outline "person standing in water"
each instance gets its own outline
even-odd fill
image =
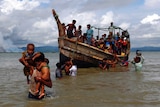
[[[28,98],[39,99],[40,99],[44,98],[45,94],[44,85],[50,88],[52,88],[52,82],[51,80],[49,66],[48,67],[49,60],[46,58],[45,58],[44,54],[40,52],[40,55],[39,56],[35,58],[34,62],[34,66],[30,66],[30,71],[31,69],[30,74],[31,77],[30,82],[31,80],[30,85],[29,91]]]
[[[39,53],[42,54],[40,56],[35,58],[34,62],[36,63],[36,69],[41,73],[41,77],[35,77],[36,85],[36,94],[39,94],[39,98],[43,98],[45,95],[44,85],[50,88],[52,87],[52,83],[50,75],[50,68],[48,64],[49,62],[49,60],[45,60],[45,57],[43,53]]]
[[[144,60],[144,56],[143,58],[142,53],[138,52],[140,51],[138,49],[136,52],[136,57],[134,57],[134,58],[131,62],[133,65],[134,63],[135,71],[141,71],[143,66]]]

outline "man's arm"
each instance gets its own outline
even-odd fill
[[[35,77],[35,80],[38,82],[40,82],[50,88],[52,88],[52,83],[51,79],[47,81],[43,79],[40,77]]]
[[[32,57],[33,62],[34,60],[34,59],[40,56],[41,54],[42,53],[38,52]]]
[[[41,68],[42,76],[40,78],[38,77],[35,78],[35,80],[40,82],[45,85],[51,88],[52,86],[52,82],[50,76],[50,72],[48,67],[44,67],[46,68]],[[42,65],[45,66],[46,66],[46,64]]]

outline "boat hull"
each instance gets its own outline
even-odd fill
[[[100,60],[104,59],[102,58],[113,59],[114,55],[98,48],[91,46],[85,43],[79,42],[75,39],[69,39],[66,37],[59,37],[58,39],[59,45],[60,63],[63,64],[64,64],[67,59],[70,58],[72,59],[73,63],[74,64],[78,66],[78,68],[84,68],[93,67],[97,67]],[[118,59],[119,58],[122,60],[126,58],[127,56],[128,58],[128,54],[124,56],[122,56],[118,55]]]
[[[78,68],[86,68],[93,67],[97,67],[98,64],[95,64],[84,61],[83,60],[73,59],[72,62],[73,60],[73,64],[77,65]],[[60,61],[63,65],[64,63],[69,57],[68,57],[65,55],[61,53],[59,55],[60,57]]]

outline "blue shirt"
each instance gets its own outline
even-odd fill
[[[93,35],[93,30],[91,29],[89,29],[85,32],[87,33],[87,37],[91,38]]]

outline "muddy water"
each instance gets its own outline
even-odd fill
[[[55,64],[58,60],[58,53],[46,53],[46,55],[50,60],[51,71],[52,73],[53,89],[46,88],[46,92],[48,93],[48,97],[40,101],[29,99],[27,98],[28,90],[28,86],[26,83],[26,79],[23,74],[22,70],[23,66],[16,60],[22,55],[19,53],[0,53],[0,76],[1,80],[0,85],[0,94],[1,96],[0,101],[0,105],[3,107],[52,107],[50,106],[57,107],[160,107],[160,72],[159,70],[160,60],[159,56],[160,52],[144,52],[145,61],[144,66],[141,72],[135,72],[134,67],[130,64],[128,68],[124,67],[125,68],[113,68],[108,71],[103,71],[98,68],[78,69],[78,75],[75,77],[65,76],[61,79],[55,79],[54,74],[55,68]],[[134,54],[132,52],[130,58],[133,58]]]

